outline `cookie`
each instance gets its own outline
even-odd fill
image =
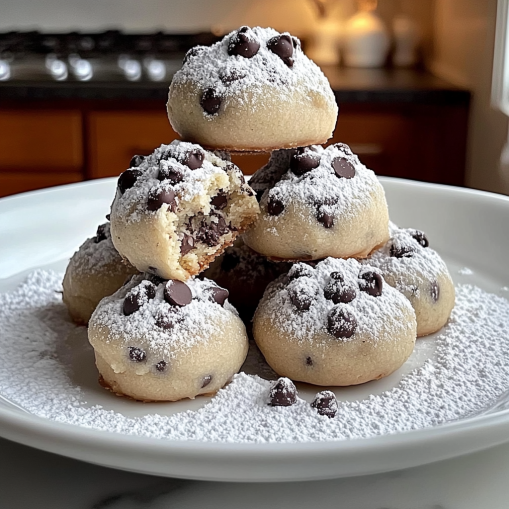
[[[117,291],[129,277],[138,272],[132,265],[123,262],[122,258],[117,251],[112,243],[109,222],[99,226],[95,237],[87,239],[69,261],[63,280],[63,300],[74,322],[83,325],[87,324],[92,313],[102,298],[110,295]]]
[[[248,340],[243,323],[234,309],[227,300],[228,292],[209,280],[192,279],[186,283],[176,280],[164,281],[149,275],[136,275],[124,286],[113,295],[102,300],[90,319],[89,326],[89,340],[94,349],[97,367],[103,384],[117,394],[145,401],[173,401],[215,392],[225,385],[240,368],[246,357],[248,349]]]
[[[168,145],[163,145],[147,157],[136,156],[133,166],[119,176],[116,195],[111,210],[111,229],[113,242],[119,253],[141,272],[150,272],[163,278],[185,280],[202,271],[254,221],[259,211],[258,204],[252,190],[246,183],[241,171],[232,163],[194,144],[176,141]]]
[[[229,300],[239,312],[240,316],[248,322],[251,318],[268,284],[290,269],[291,264],[283,262],[279,263],[273,262],[255,252],[244,244],[243,240],[239,237],[233,246],[228,247],[222,255],[215,260],[202,275],[214,281],[220,286],[226,288],[229,292]]]
[[[323,143],[332,136],[338,112],[334,95],[327,79],[320,69],[303,54],[299,40],[287,33],[281,34],[271,28],[249,27],[245,26],[225,36],[221,41],[209,47],[199,46],[193,48],[187,53],[182,67],[174,76],[170,87],[167,107],[169,119],[173,128],[183,139],[209,147],[231,151],[261,151]]]
[[[245,243],[259,253],[270,258],[288,260],[315,260],[330,257],[343,258],[367,256],[372,250],[386,242],[389,237],[387,205],[383,188],[373,172],[365,167],[346,145],[339,143],[325,148],[314,146],[298,149],[274,151],[267,165],[256,172],[249,182],[260,202],[261,213],[251,229],[244,236]]]
[[[384,246],[372,253],[365,263],[378,268],[387,283],[395,288],[408,298],[415,311],[417,319],[417,336],[423,336],[437,331],[445,325],[455,304],[455,290],[454,285],[446,265],[438,253],[429,247],[429,242],[426,236],[422,231],[413,229],[400,229],[391,224],[391,238]]]
[[[296,263],[287,274],[282,276],[268,286],[253,318],[253,334],[256,342],[269,365],[280,375],[295,380],[323,386],[345,386],[359,384],[387,376],[400,367],[412,353],[416,337],[416,320],[413,308],[404,296],[385,282],[377,269],[362,265],[355,259],[346,260],[329,258],[312,267],[303,263]]]

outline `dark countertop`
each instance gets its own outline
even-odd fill
[[[468,90],[451,84],[423,70],[403,69],[359,69],[335,67],[324,67],[323,70],[329,79],[336,96],[338,103],[346,104],[363,103],[415,103],[420,104],[468,106],[471,94]],[[0,83],[0,102],[15,100],[119,100],[139,101],[148,100],[166,100],[168,91],[168,83],[142,82],[85,82],[69,81],[65,82],[45,81],[9,81]]]

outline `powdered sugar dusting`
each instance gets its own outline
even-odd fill
[[[113,432],[164,439],[228,442],[301,442],[341,440],[351,438],[362,438],[438,425],[484,412],[497,407],[509,391],[509,301],[469,285],[458,286],[457,303],[449,324],[436,339],[436,358],[428,360],[403,378],[395,388],[364,400],[341,403],[335,418],[320,416],[303,398],[291,407],[272,407],[267,404],[267,395],[272,383],[257,376],[240,373],[202,409],[168,416],[153,414],[130,418],[118,412],[87,404],[83,390],[71,383],[60,352],[66,336],[76,329],[67,316],[59,294],[61,275],[44,271],[35,271],[18,290],[0,296],[0,322],[2,355],[0,359],[0,395],[33,414],[60,422]]]
[[[245,33],[249,38],[260,43],[259,49],[253,57],[247,58],[237,55],[228,55],[228,48],[231,39],[236,36],[237,31],[232,32],[210,47],[197,47],[188,54],[182,68],[174,75],[171,87],[177,87],[188,82],[194,83],[199,90],[212,89],[225,100],[226,107],[232,97],[237,101],[245,102],[256,108],[257,101],[253,101],[253,96],[263,103],[263,97],[269,89],[275,89],[281,102],[293,101],[295,87],[302,88],[304,98],[315,92],[326,98],[331,105],[335,104],[334,96],[327,79],[318,66],[306,57],[300,48],[300,44],[296,44],[293,53],[294,64],[290,69],[280,57],[268,49],[267,42],[280,33],[271,28],[254,27]]]

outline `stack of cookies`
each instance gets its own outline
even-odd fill
[[[218,391],[240,368],[247,354],[248,341],[244,324],[230,301],[237,305],[245,321],[253,317],[253,336],[269,364],[279,375],[319,385],[353,385],[386,376],[402,365],[413,350],[416,336],[433,332],[445,324],[454,303],[454,289],[446,268],[421,231],[400,229],[390,224],[384,191],[377,179],[343,143],[321,147],[331,137],[338,111],[333,93],[325,76],[303,53],[298,38],[269,29],[243,27],[211,46],[190,49],[170,86],[168,105],[169,121],[184,140],[161,146],[148,156],[134,156],[130,168],[120,175],[108,223],[100,226],[95,238],[87,240],[70,262],[64,281],[64,299],[75,321],[89,324],[89,339],[94,349],[101,382],[115,393],[141,400],[175,400]],[[270,161],[246,183],[241,171],[230,161],[231,152],[271,152]]]

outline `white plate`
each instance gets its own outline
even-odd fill
[[[0,436],[45,450],[106,466],[152,474],[197,479],[237,481],[277,481],[322,479],[379,472],[415,466],[483,449],[509,440],[509,402],[501,401],[482,415],[431,428],[364,439],[319,443],[275,444],[234,444],[173,441],[118,434],[55,422],[27,413],[0,394]],[[509,249],[509,198],[476,191],[383,178],[392,218],[399,225],[423,229],[432,240],[433,246],[445,258],[455,281],[475,284],[488,291],[508,297],[509,275],[507,269],[507,253]],[[109,210],[116,179],[107,179],[29,193],[0,200],[0,291],[12,290],[29,271],[37,267],[64,268],[67,260],[84,239],[92,235]],[[152,412],[154,407],[116,398],[98,388],[95,371],[89,370],[78,380],[91,404],[97,403],[132,416]],[[343,392],[342,399],[364,398],[370,393],[379,393],[397,382],[401,372],[395,377],[351,389]],[[203,405],[203,399],[167,405],[167,414]],[[458,271],[465,266],[473,270],[473,275],[463,276]]]

